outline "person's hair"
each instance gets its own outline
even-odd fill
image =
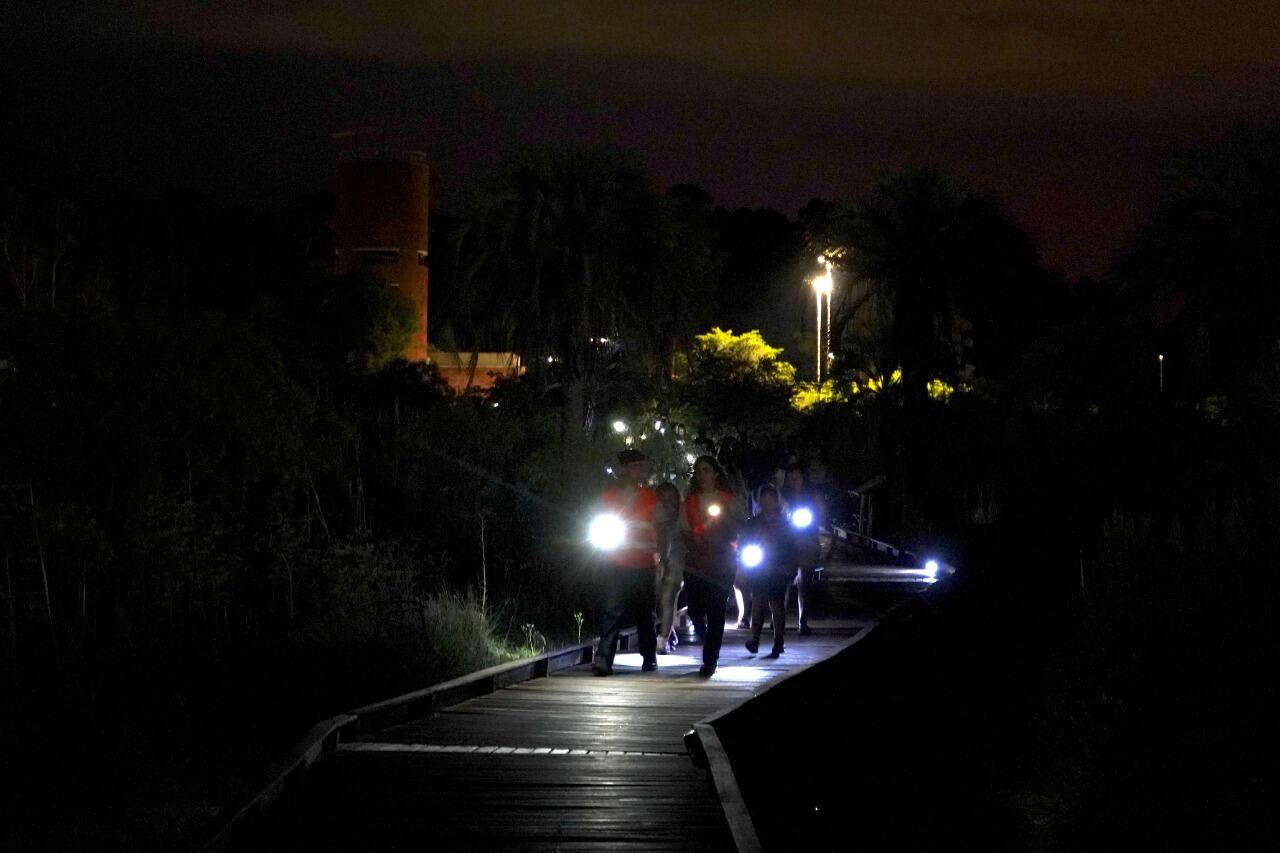
[[[782,484],[783,491],[789,491],[791,487],[788,481],[792,472],[798,472],[801,476],[800,490],[805,490],[809,484],[809,480],[806,466],[800,462],[793,462],[786,467]]]
[[[713,456],[709,455],[700,455],[694,462],[692,467],[691,482],[691,487],[692,491],[697,492],[699,488],[698,478],[697,474],[699,466],[705,463],[711,466],[716,475],[716,480],[715,484],[716,488],[726,490],[724,483],[724,471],[717,459]]]
[[[675,494],[678,503],[681,499],[680,490],[675,484],[668,481],[664,481],[655,486],[655,492],[660,499],[664,492],[670,492]]]
[[[764,483],[756,490],[755,501],[757,505],[757,512],[763,497],[766,493],[771,493],[780,506],[782,502],[781,496],[777,487],[771,483]]]

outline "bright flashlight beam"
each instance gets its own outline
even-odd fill
[[[805,529],[812,525],[814,518],[812,510],[806,507],[801,507],[794,510],[791,515],[791,522],[793,526],[798,529]]]
[[[937,561],[930,559],[925,564],[924,568],[927,575],[932,578],[936,578],[939,570],[939,565]]]
[[[588,529],[587,540],[595,548],[605,551],[613,551],[621,545],[625,536],[625,525],[621,518],[614,514],[607,513],[598,515],[591,520]]]
[[[744,546],[741,552],[740,557],[742,564],[747,568],[756,568],[761,564],[764,558],[764,551],[760,545],[752,543]]]
[[[721,507],[717,504],[711,504],[707,509],[708,516],[714,519],[719,517],[721,513]]]

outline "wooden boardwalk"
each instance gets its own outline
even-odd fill
[[[744,631],[728,630],[718,670],[710,680],[698,677],[701,646],[682,646],[677,654],[659,657],[659,671],[642,674],[638,654],[618,654],[613,677],[600,678],[583,665],[449,707],[429,718],[394,726],[343,745],[309,772],[301,798],[276,810],[243,850],[556,850],[733,850],[724,815],[704,773],[687,756],[682,738],[693,723],[743,698],[780,674],[824,658],[870,623],[870,618],[815,621],[815,635],[802,638],[789,629],[785,654],[776,660],[746,652]]]

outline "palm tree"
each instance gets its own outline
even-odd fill
[[[569,398],[569,424],[587,428],[592,415],[591,386],[614,354],[612,344],[635,327],[651,291],[656,200],[646,171],[627,157],[597,149],[572,151],[534,150],[515,160],[502,174],[458,232],[455,242],[463,307],[474,332],[520,354],[532,374],[546,385],[562,378]]]
[[[997,376],[1007,371],[1029,332],[1037,287],[1044,284],[1030,240],[988,200],[975,194],[962,183],[931,169],[909,169],[880,176],[867,196],[857,205],[832,205],[811,231],[810,241],[826,241],[820,248],[844,250],[838,262],[861,284],[860,294],[842,310],[832,331],[838,335],[866,311],[877,317],[863,348],[877,355],[880,370],[901,368],[903,428],[890,431],[896,444],[892,455],[899,470],[907,525],[922,486],[925,437],[919,427],[928,407],[927,382],[935,377],[953,381],[972,365]]]

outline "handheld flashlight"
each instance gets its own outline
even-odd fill
[[[625,525],[623,521],[618,515],[611,513],[603,513],[594,517],[589,524],[587,535],[587,541],[594,547],[603,551],[611,551],[617,549],[622,543],[625,537]]]
[[[764,556],[764,550],[759,544],[751,543],[744,546],[740,553],[740,559],[744,567],[751,569],[757,568],[763,562]]]
[[[792,511],[790,517],[791,525],[797,529],[805,529],[811,526],[814,520],[814,513],[809,507],[799,507]]]

